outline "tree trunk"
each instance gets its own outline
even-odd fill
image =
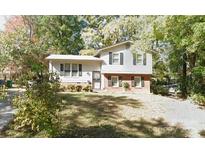
[[[185,98],[187,97],[187,55],[185,52],[183,55],[183,59],[182,74],[182,86],[181,91],[182,89],[182,97]]]
[[[196,53],[192,53],[190,56],[190,67],[191,71],[190,69],[191,72],[193,68],[194,68],[196,64]]]

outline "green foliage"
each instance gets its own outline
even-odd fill
[[[168,96],[169,94],[169,89],[163,85],[167,84],[165,83],[167,82],[160,81],[156,80],[158,81],[152,80],[151,89],[151,91],[155,94],[161,94],[163,96]]]
[[[5,100],[7,96],[7,93],[6,86],[2,85],[4,86],[0,86],[0,100]]]
[[[75,92],[76,91],[76,87],[75,84],[69,84],[66,88],[67,90],[71,92]]]
[[[16,80],[16,85],[17,83],[20,87],[23,86],[27,86],[28,82],[28,81],[32,79],[32,77],[31,73],[25,73],[27,74],[23,74],[19,76],[18,77]]]
[[[91,92],[92,90],[92,86],[90,84],[86,84],[85,86],[73,84],[70,84],[66,86],[66,90],[70,91],[71,92],[82,92],[80,91]]]
[[[45,74],[40,80],[40,78],[36,80],[35,84],[34,84],[30,87],[28,87],[25,93],[25,95],[21,96],[17,96],[13,101],[14,106],[17,108],[17,112],[15,116],[14,123],[14,129],[19,130],[27,131],[35,133],[40,133],[38,132],[44,131],[49,137],[55,136],[58,131],[59,116],[58,113],[60,108],[61,100],[58,95],[57,93],[59,90],[60,85],[59,84],[57,80],[53,79],[47,74]]]
[[[37,16],[37,28],[36,32],[38,37],[43,39],[47,47],[53,52],[57,51],[58,53],[69,54],[78,54],[79,50],[83,49],[84,44],[82,39],[81,38],[81,30],[83,27],[83,21],[78,18],[80,17],[76,16],[68,16],[62,15],[64,16]]]
[[[194,67],[192,71],[192,80],[190,84],[191,84],[192,88],[194,93],[201,93],[205,95],[205,67],[200,66],[198,67]]]
[[[77,92],[81,92],[83,87],[81,86],[83,85],[76,85],[75,89],[76,89]]]
[[[18,73],[22,75],[28,75],[28,72],[39,74],[44,71],[48,69],[47,66],[47,62],[44,58],[50,53],[57,53],[74,54],[78,54],[79,50],[83,48],[84,44],[81,38],[81,30],[83,27],[83,23],[78,16],[20,16],[23,21],[22,25],[16,27],[12,30],[8,32],[7,31],[0,33],[0,67],[0,72],[9,62],[13,62],[18,68]]]
[[[87,92],[91,92],[92,91],[92,87],[91,84],[87,84],[87,85],[83,87],[83,91]]]
[[[193,101],[199,105],[204,106],[205,106],[205,95],[199,94],[193,94],[192,97]]]
[[[130,84],[127,82],[123,82],[123,87],[125,90],[129,90],[130,88]]]
[[[205,67],[205,53],[203,52],[204,48],[204,41],[203,36],[205,36],[205,30],[204,32],[205,22],[205,16],[167,16],[163,30],[164,36],[164,41],[169,42],[170,48],[169,52],[167,52],[167,58],[168,66],[171,72],[171,74],[178,82],[183,95],[186,96],[191,93],[198,93],[199,91],[203,92],[203,88],[196,90],[196,86],[203,84],[203,79],[202,81],[195,71],[200,67]]]
[[[102,16],[97,15],[93,16],[82,16],[82,19],[86,24],[85,28],[83,28],[81,37],[85,43],[85,47],[86,49],[93,48],[100,48],[105,45],[107,45],[103,43],[105,42],[103,31],[105,30],[103,30],[106,25],[112,21],[118,18],[120,16]]]
[[[96,54],[98,52],[96,50],[92,49],[83,49],[85,50],[80,50],[79,54],[81,55],[92,56]]]

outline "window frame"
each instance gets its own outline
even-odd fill
[[[64,76],[71,76],[71,63],[65,63],[64,66]],[[66,69],[66,65],[69,65],[69,72],[70,73],[66,72],[67,70]],[[66,73],[70,74],[68,75],[66,75]]]
[[[134,83],[135,87],[140,88],[142,88],[142,77],[140,76],[134,76]],[[139,85],[136,84],[136,78],[140,79],[140,81]]]
[[[120,65],[120,53],[112,53],[112,64],[115,65]],[[114,55],[117,55],[117,58],[118,62],[117,63],[113,61],[116,60],[116,56],[114,59]]]
[[[136,53],[136,65],[143,65],[144,54],[142,53]],[[140,61],[141,59],[140,64],[138,60],[139,60],[138,57],[140,54],[141,58]]]
[[[71,72],[71,76],[74,77],[79,77],[79,64],[74,64],[76,63],[73,64],[72,62]],[[73,75],[73,65],[76,65],[77,66],[75,72],[77,69],[76,76]]]
[[[60,65],[63,64],[63,66],[64,70],[62,72],[60,68],[60,74],[61,76],[72,77],[81,77],[83,76],[79,74],[79,64],[78,63],[60,63]],[[77,66],[77,70],[76,68],[77,72],[76,76],[73,76],[73,65],[76,65]],[[68,72],[70,73],[66,72],[66,65],[70,64],[68,65],[70,65],[69,69],[70,67],[70,72]],[[81,67],[84,67],[82,65],[81,63]],[[66,74],[67,73],[69,74]]]
[[[119,87],[119,76],[111,76],[111,79],[112,87]],[[113,78],[116,78],[117,80],[117,85],[115,86],[113,86]]]

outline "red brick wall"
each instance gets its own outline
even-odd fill
[[[104,74],[104,89],[112,92],[123,92],[124,90],[124,88],[122,87],[108,87],[108,77],[111,76],[121,76],[122,80],[122,84],[124,82],[128,82],[130,85],[130,90],[126,92],[135,92],[150,93],[150,75],[140,75],[136,74],[138,75],[134,74]],[[134,76],[139,76],[144,77],[144,87],[132,87],[131,84],[131,77]],[[102,79],[103,81],[103,78]]]

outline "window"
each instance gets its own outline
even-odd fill
[[[60,75],[63,76],[70,76],[74,77],[78,76],[82,76],[82,64],[73,64],[68,63],[64,64],[60,64]]]
[[[134,77],[134,86],[137,87],[141,87],[142,86],[141,81],[141,77],[137,76],[139,77],[135,76],[137,77]]]
[[[146,65],[146,54],[140,53],[134,53],[133,56],[133,65]]]
[[[117,64],[115,65],[119,64],[119,53],[113,53],[113,64]]]
[[[138,64],[142,64],[143,60],[143,58],[142,54],[136,54],[136,63]]]
[[[119,85],[118,76],[112,76],[111,78],[112,86],[115,87],[119,87]]]
[[[65,76],[70,76],[70,65],[72,64],[65,64]]]
[[[79,76],[82,76],[82,64],[79,64]]]
[[[100,72],[92,72],[94,73],[93,76],[94,80],[96,81],[100,81]]]
[[[78,72],[78,65],[76,64],[72,64],[72,76],[77,76]]]
[[[60,64],[60,70],[61,72],[64,71],[64,64]]]
[[[62,75],[63,77],[64,73],[64,64],[60,64],[60,75]]]

